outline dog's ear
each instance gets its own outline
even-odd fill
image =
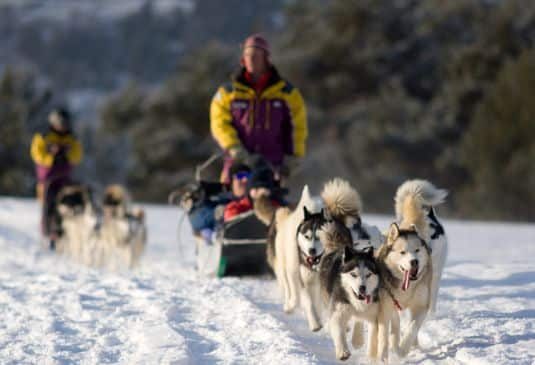
[[[389,229],[389,231],[387,237],[387,244],[391,244],[398,238],[400,234],[399,227],[396,223],[392,223]]]
[[[350,260],[355,256],[355,252],[352,248],[348,246],[344,246],[344,252],[342,258],[342,262],[343,264]]]
[[[307,201],[311,200],[311,197],[310,192],[308,186],[309,185],[305,185],[302,191],[302,193],[300,199],[299,204],[302,204]]]
[[[306,221],[310,219],[311,219],[312,214],[309,212],[306,206],[303,206],[304,214],[304,221]]]

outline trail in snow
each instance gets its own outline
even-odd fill
[[[193,250],[188,226],[180,230],[181,247],[177,241],[179,209],[147,205],[149,243],[140,268],[132,272],[107,272],[84,267],[39,249],[37,204],[33,201],[2,198],[0,204],[0,307],[3,320],[0,324],[0,363],[19,363],[69,364],[73,363],[228,364],[337,364],[331,340],[325,332],[311,333],[301,315],[288,316],[282,312],[275,282],[268,277],[248,278],[199,279],[193,269]],[[535,360],[535,265],[531,259],[535,254],[535,226],[529,225],[446,221],[445,226],[450,239],[450,256],[442,284],[437,315],[425,323],[420,335],[421,350],[414,350],[404,362],[408,364],[533,364]],[[389,218],[372,216],[366,220],[385,228]],[[355,351],[348,363],[365,362],[363,350]]]

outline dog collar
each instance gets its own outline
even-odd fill
[[[402,311],[403,309],[400,304],[398,300],[395,297],[389,288],[385,285],[384,287],[386,291],[390,297],[394,305],[398,311]]]

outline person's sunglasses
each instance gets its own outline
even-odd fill
[[[234,174],[234,177],[239,180],[249,179],[250,175],[250,173],[245,171],[241,171]]]

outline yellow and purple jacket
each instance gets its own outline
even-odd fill
[[[82,158],[83,151],[81,143],[76,139],[72,133],[59,133],[53,130],[43,133],[36,133],[33,137],[31,145],[31,156],[36,166],[37,177],[40,182],[46,181],[49,177],[60,174],[68,174],[74,165],[79,164]],[[57,146],[59,152],[53,155],[52,146]]]
[[[288,82],[280,77],[276,69],[272,67],[270,76],[267,85],[259,95],[245,77],[243,68],[231,83],[220,87],[212,100],[210,111],[211,133],[222,149],[227,150],[234,146],[241,145],[250,153],[259,154],[276,167],[281,166],[285,155],[304,157],[306,150],[306,141],[308,133],[306,109],[301,93]]]

